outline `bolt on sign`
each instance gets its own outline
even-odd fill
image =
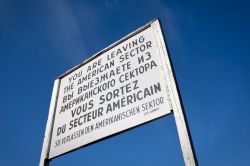
[[[76,149],[104,138],[147,122],[171,113],[172,109],[171,96],[169,86],[169,76],[172,72],[167,67],[167,56],[164,50],[165,46],[160,27],[159,20],[156,20],[135,31],[103,50],[93,56],[79,65],[68,71],[57,79],[52,96],[52,102],[50,123],[47,126],[46,132],[50,133],[47,137],[47,159],[51,159]]]

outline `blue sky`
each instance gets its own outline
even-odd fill
[[[59,0],[30,1],[0,0],[0,90],[1,112],[0,159],[1,165],[12,166],[22,165],[29,166],[38,165],[40,156],[50,100],[54,79],[66,71],[137,28],[157,17],[161,19],[164,32],[166,36],[187,116],[199,164],[204,166],[219,165],[250,165],[249,155],[250,138],[250,87],[250,50],[250,2],[246,0],[230,1],[176,1],[172,0],[134,1],[105,0],[101,1]],[[81,165],[102,166],[123,166],[184,165],[173,116],[170,115],[119,135],[52,160],[51,166]]]

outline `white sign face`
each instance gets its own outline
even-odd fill
[[[75,149],[92,142],[138,125],[170,113],[171,107],[168,98],[168,93],[166,81],[166,72],[164,68],[162,60],[163,56],[160,52],[160,45],[157,41],[154,28],[151,26],[140,32],[110,49],[83,66],[75,70],[61,79],[56,109],[49,155],[50,159]]]

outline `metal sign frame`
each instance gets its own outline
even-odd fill
[[[142,27],[131,33],[99,52],[94,55],[80,64],[69,70],[55,80],[49,109],[49,113],[45,131],[45,135],[44,138],[39,166],[48,166],[50,161],[48,158],[51,141],[53,127],[57,102],[59,91],[61,78],[76,70],[114,47],[132,37],[146,29],[153,26],[155,36],[158,44],[160,44],[159,49],[161,56],[162,62],[165,64],[163,69],[167,72],[166,76],[166,80],[169,92],[169,96],[173,110],[172,110],[175,120],[180,143],[183,155],[184,161],[186,166],[197,166],[198,164],[189,128],[180,94],[173,67],[168,49],[164,39],[165,37],[161,29],[161,24],[159,19],[155,19]],[[107,137],[93,142],[78,148],[77,149],[81,148],[100,141],[107,138],[120,133],[132,129],[130,128]],[[149,122],[146,122],[142,124],[131,128],[135,128]],[[69,152],[77,150],[75,149]],[[65,153],[61,155],[63,155],[70,152]]]

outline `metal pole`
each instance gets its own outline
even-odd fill
[[[50,160],[48,158],[50,144],[52,131],[53,127],[54,118],[56,106],[56,104],[58,93],[60,82],[60,80],[58,79],[56,80],[55,80],[50,104],[48,117],[45,132],[44,139],[42,149],[39,166],[49,166],[49,162]]]
[[[169,53],[168,54],[167,46],[165,43],[159,20],[157,20],[152,23],[152,27],[154,27],[155,34],[160,52],[162,60],[165,64],[163,65],[167,72],[166,75],[166,79],[168,87],[170,100],[171,100],[171,104],[172,106],[176,124],[179,137],[179,139],[182,151],[184,160],[186,166],[198,166],[198,162],[196,156],[192,142],[191,135],[189,131],[188,125],[182,103],[181,98],[178,87],[175,77]]]

